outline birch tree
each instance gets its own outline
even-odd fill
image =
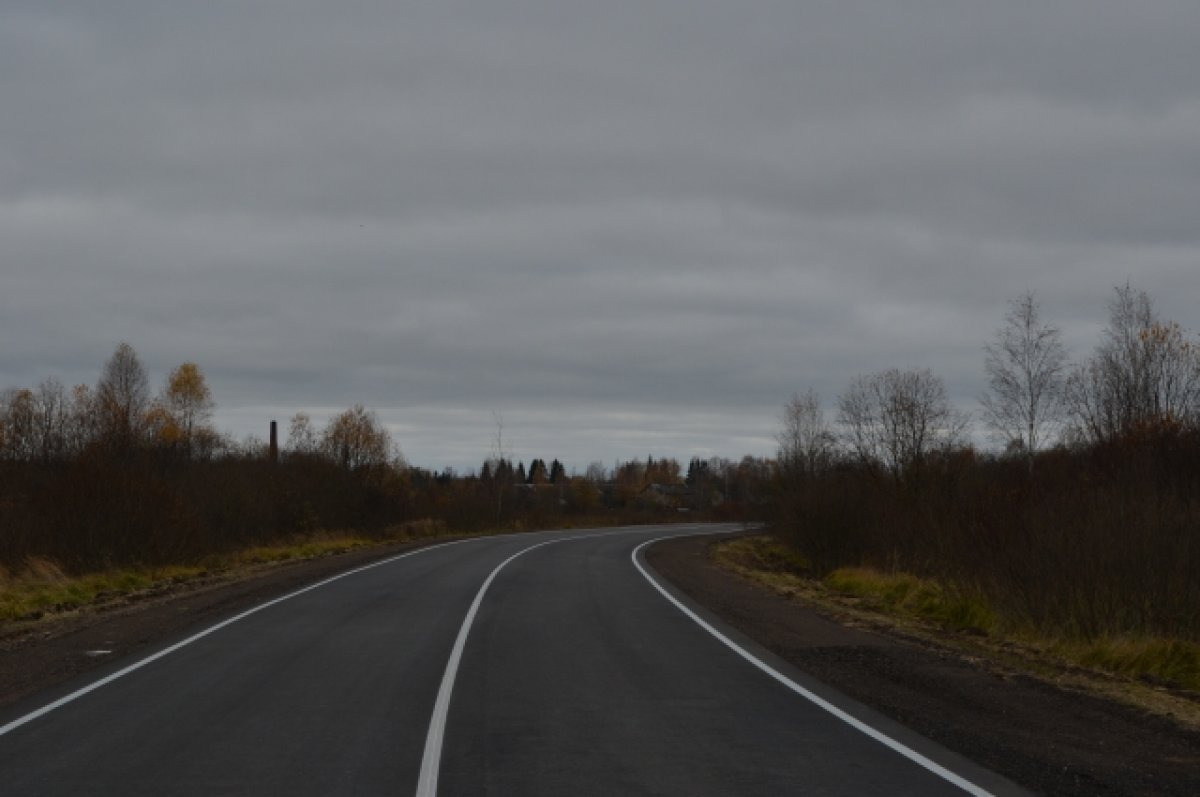
[[[825,418],[819,397],[814,391],[810,390],[803,394],[795,394],[784,407],[782,427],[777,435],[779,464],[785,473],[795,475],[812,475],[826,467],[833,457],[837,439]]]
[[[1023,452],[1032,471],[1035,456],[1060,423],[1063,415],[1063,391],[1067,366],[1067,355],[1059,328],[1042,322],[1039,304],[1031,291],[1011,301],[1002,327],[997,331],[994,340],[985,346],[985,361],[989,390],[980,398],[985,422],[1009,449]]]
[[[209,431],[209,424],[215,404],[203,373],[195,363],[185,362],[171,372],[159,400],[171,419],[186,457],[191,458],[196,440]]]

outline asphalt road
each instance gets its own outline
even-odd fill
[[[692,616],[645,572],[634,550],[652,538],[721,530],[717,527],[674,527],[558,532],[480,539],[424,549],[346,575],[163,646],[153,660],[126,660],[0,711],[0,795],[433,795],[864,795],[1017,794],[1016,787],[807,679],[697,611]]]

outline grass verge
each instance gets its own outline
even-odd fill
[[[213,581],[231,581],[264,568],[288,562],[338,554],[361,548],[449,536],[441,524],[415,523],[397,527],[382,537],[369,537],[351,532],[317,532],[292,538],[279,544],[255,546],[223,554],[210,554],[195,562],[163,566],[135,567],[71,576],[50,559],[38,558],[27,561],[22,571],[12,574],[0,568],[0,624],[31,622],[87,608],[151,597],[185,585]]]
[[[900,614],[933,622],[947,629],[987,635],[997,627],[997,616],[980,596],[961,590],[952,589],[933,581],[918,578],[907,573],[887,574],[867,568],[842,568],[825,577],[824,584],[834,592],[859,598],[865,607],[889,613]]]
[[[818,579],[804,558],[766,534],[721,541],[711,549],[713,559],[721,566],[787,597],[808,603],[846,624],[900,636],[908,640],[952,650],[974,660],[984,661],[1002,675],[1020,674],[1045,680],[1066,688],[1098,694],[1174,720],[1192,729],[1200,729],[1200,645],[1190,641],[1149,637],[1078,640],[1049,637],[1007,623],[979,594],[902,573],[889,574],[866,568],[842,568]]]

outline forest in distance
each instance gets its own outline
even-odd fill
[[[500,439],[475,473],[432,472],[407,463],[376,413],[358,404],[332,417],[321,429],[302,411],[291,418],[275,456],[259,437],[235,440],[213,427],[214,398],[199,365],[185,362],[171,371],[156,394],[133,346],[121,342],[105,365],[95,386],[78,385],[69,390],[52,377],[31,389],[10,389],[0,395],[0,576],[18,577],[33,564],[76,574],[105,569],[193,562],[204,557],[321,533],[346,531],[384,539],[420,534],[466,533],[675,519],[682,510],[707,517],[734,518],[766,500],[770,465],[765,459],[695,460],[684,470],[675,459],[653,457],[619,462],[612,469],[595,462],[582,474],[569,473],[557,459],[514,462]]]
[[[828,418],[816,393],[798,393],[783,408],[776,457],[679,461],[652,456],[570,474],[558,460],[513,462],[499,437],[477,473],[432,472],[405,461],[379,417],[359,404],[333,417],[320,429],[302,412],[286,423],[276,457],[258,438],[237,442],[212,427],[214,399],[198,364],[184,363],[170,372],[156,393],[132,345],[119,344],[94,386],[65,387],[54,378],[0,395],[0,581],[47,562],[67,573],[198,561],[209,555],[346,529],[382,539],[415,534],[469,533],[693,518],[767,521],[776,539],[793,552],[789,566],[819,580],[858,569],[930,581],[954,607],[945,621],[976,632],[1010,631],[1084,640],[1127,636],[1165,640],[1176,672],[1200,685],[1200,344],[1177,324],[1159,317],[1151,297],[1127,284],[1113,290],[1103,337],[1083,360],[1071,362],[1058,328],[1044,320],[1035,294],[1017,296],[982,353],[988,388],[974,417],[951,405],[943,382],[929,369],[893,369],[852,379]],[[972,422],[986,428],[997,444],[987,449],[973,443]]]

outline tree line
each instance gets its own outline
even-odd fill
[[[178,563],[325,530],[380,536],[523,529],[567,525],[665,520],[684,510],[703,516],[735,517],[761,503],[769,493],[770,469],[764,461],[695,461],[684,478],[679,462],[665,457],[619,462],[610,469],[594,462],[583,474],[569,473],[558,459],[514,463],[500,444],[477,473],[433,472],[410,464],[376,413],[358,404],[317,425],[306,412],[297,412],[286,425],[286,436],[273,460],[261,438],[234,439],[214,427],[215,398],[200,365],[188,361],[171,370],[156,391],[134,347],[122,342],[103,366],[95,384],[67,387],[52,377],[33,387],[0,392],[0,577],[22,571],[32,559],[49,558],[69,572]]]
[[[1035,295],[1027,292],[1011,302],[1002,327],[984,348],[988,390],[980,397],[980,418],[1008,456],[1020,457],[1032,470],[1039,454],[1051,445],[1076,449],[1162,431],[1195,431],[1200,429],[1200,341],[1190,339],[1177,322],[1161,319],[1148,295],[1127,285],[1116,288],[1109,306],[1109,323],[1096,350],[1082,361],[1071,365],[1059,328],[1044,321]],[[784,409],[782,427],[778,435],[778,461],[785,470],[816,471],[844,457],[899,480],[933,456],[969,447],[972,417],[952,406],[943,381],[927,368],[904,370],[895,368],[855,378],[837,400],[836,424],[827,423],[819,397],[813,390],[793,396]]]
[[[1000,328],[982,350],[987,384],[977,416],[1000,446],[981,452],[971,442],[972,417],[951,404],[943,381],[928,369],[892,369],[855,378],[837,399],[835,420],[828,422],[815,392],[798,393],[785,406],[778,442],[774,519],[782,537],[804,554],[817,572],[862,565],[935,577],[996,607],[1017,624],[1086,636],[1139,632],[1200,637],[1200,503],[1200,344],[1175,323],[1161,317],[1149,296],[1127,284],[1114,289],[1108,308],[1108,323],[1092,353],[1072,363],[1058,327],[1044,320],[1037,298],[1029,292],[1011,301]]]
[[[171,370],[160,390],[152,395],[146,371],[133,347],[122,341],[104,366],[95,387],[80,383],[69,390],[56,378],[49,377],[33,388],[9,389],[0,394],[0,461],[50,464],[88,457],[120,459],[149,456],[168,461],[200,462],[258,452],[262,442],[254,437],[240,443],[218,432],[211,422],[216,403],[200,366],[188,361]],[[352,471],[403,464],[402,454],[375,413],[358,404],[331,418],[322,430],[317,430],[306,412],[292,417],[287,451],[295,456],[324,458]]]

